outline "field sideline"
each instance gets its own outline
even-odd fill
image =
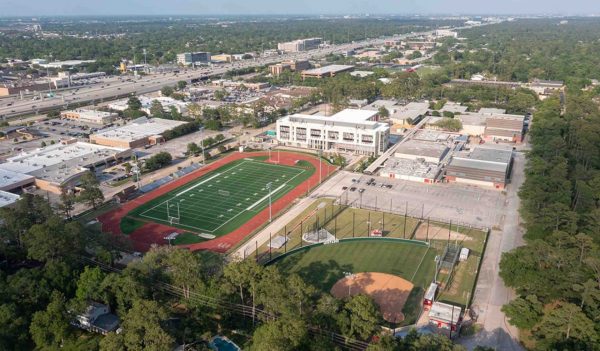
[[[120,205],[117,209],[101,215],[97,218],[102,224],[102,230],[117,235],[123,235],[121,223],[130,218],[128,214],[147,203],[151,202],[164,195],[186,186],[214,171],[236,161],[248,158],[263,158],[269,155],[267,151],[241,153],[235,152],[203,167],[198,170],[173,181],[151,192]],[[273,159],[264,161],[269,164],[278,164],[294,168],[313,169],[312,173],[297,186],[273,200],[272,209],[272,215],[276,216],[293,203],[295,199],[304,195],[311,189],[318,185],[320,178],[324,180],[338,168],[320,160],[314,155],[284,151],[273,152]],[[192,250],[210,250],[223,253],[228,251],[249,235],[266,223],[269,217],[269,209],[264,206],[261,210],[236,229],[210,240],[182,245]],[[148,251],[153,244],[163,245],[168,244],[164,238],[169,233],[176,231],[180,233],[190,231],[165,223],[154,221],[144,221],[135,226],[127,237],[131,240],[134,248],[138,251]],[[323,170],[320,176],[318,169]]]
[[[262,162],[254,159],[244,159],[232,162],[189,183],[142,205],[131,212],[129,216],[173,226],[197,233],[209,238],[222,235],[232,231],[264,209],[268,207],[269,199],[269,193],[268,184],[271,184],[271,201],[275,201],[300,184],[312,174],[314,170]]]

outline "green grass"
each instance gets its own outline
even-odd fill
[[[172,241],[173,246],[174,245],[186,245],[198,243],[208,240],[206,239],[201,237],[196,234],[187,232],[178,235],[176,239]]]
[[[142,227],[145,223],[145,222],[129,217],[125,217],[121,220],[120,224],[120,228],[122,233],[128,235],[132,233],[136,230]]]
[[[417,219],[410,217],[405,219],[403,215],[399,215],[352,208],[344,206],[334,205],[334,199],[317,200],[298,216],[287,224],[288,240],[287,247],[272,250],[271,256],[276,257],[281,254],[287,249],[288,251],[301,245],[301,232],[306,233],[312,230],[317,224],[321,227],[325,227],[328,231],[339,239],[357,237],[366,237],[374,229],[382,229],[385,237],[410,239],[418,223]],[[259,248],[259,254],[269,252],[268,243]],[[284,231],[273,233],[273,237],[284,235]]]
[[[308,282],[323,291],[328,292],[338,280],[344,277],[344,272],[378,272],[396,275],[412,282],[415,286],[403,311],[406,317],[404,324],[410,324],[418,317],[423,292],[433,279],[435,267],[435,252],[424,246],[412,243],[372,239],[371,240],[351,241],[342,242],[335,244],[316,246],[283,257],[274,263],[284,274],[297,273]]]
[[[197,179],[155,199],[131,211],[128,216],[139,219],[170,225],[192,232],[220,236],[228,233],[236,229],[267,207],[269,191],[265,185],[272,183],[272,202],[280,198],[303,182],[313,174],[314,168],[308,169],[267,163],[256,160],[243,159],[232,162],[204,175]],[[169,217],[177,216],[179,214],[179,223],[170,224]]]

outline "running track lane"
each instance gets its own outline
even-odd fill
[[[236,152],[231,155],[208,165],[181,178],[175,180],[151,192],[126,203],[119,208],[98,217],[98,219],[102,224],[103,231],[118,235],[123,235],[120,229],[120,222],[130,211],[152,200],[165,194],[233,161],[249,157],[268,156],[268,152],[260,152],[242,153]],[[278,163],[284,165],[294,166],[296,161],[301,160],[308,161],[316,168],[312,176],[273,203],[272,208],[274,216],[282,211],[295,200],[317,185],[319,180],[319,161],[316,157],[306,154],[281,152],[272,152],[272,158],[267,162]],[[230,233],[208,241],[183,246],[193,251],[200,250],[209,250],[224,253],[268,221],[269,215],[268,206],[262,211],[235,230]],[[164,237],[169,233],[176,232],[183,233],[185,230],[157,223],[147,223],[127,236],[132,242],[135,250],[144,252],[149,250],[153,244],[164,245],[168,244]],[[327,175],[333,173],[337,168],[322,161],[322,180],[326,179]]]

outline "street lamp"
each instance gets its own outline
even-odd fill
[[[273,221],[272,220],[272,207],[271,198],[272,182],[268,182],[270,183],[267,183],[266,187],[269,191],[269,222]]]

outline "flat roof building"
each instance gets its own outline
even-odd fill
[[[288,42],[278,43],[278,50],[285,52],[298,52],[310,50],[318,48],[323,42],[322,38],[307,38],[305,39],[300,39]]]
[[[456,332],[454,335],[458,336],[458,333],[462,319],[462,309],[461,307],[439,302],[434,302],[431,307],[429,314],[429,324],[439,330],[445,330],[449,332],[449,333]]]
[[[486,120],[485,133],[484,135],[486,140],[497,141],[505,141],[518,143],[522,142],[524,133],[525,123],[525,117],[520,115],[497,114],[495,115],[490,115]]]
[[[211,60],[211,54],[208,52],[187,52],[185,53],[181,53],[176,56],[178,64],[182,65],[187,66],[198,64],[208,64]]]
[[[156,118],[151,118],[141,117],[124,126],[115,127],[101,130],[90,136],[90,141],[95,144],[113,147],[130,148],[142,147],[148,145],[153,145],[163,141],[162,133],[188,123],[188,122],[179,121]]]
[[[36,178],[27,174],[19,173],[4,169],[0,168],[0,191],[8,191],[17,190],[33,184]]]
[[[474,148],[474,150],[453,156],[446,169],[446,181],[464,183],[489,187],[493,187],[497,189],[504,189],[508,180],[512,163],[513,154],[512,149],[503,149],[480,147]]]
[[[17,202],[20,198],[20,196],[19,195],[4,191],[0,190],[0,208],[10,206]]]
[[[385,123],[379,123],[376,111],[347,109],[330,117],[311,115],[294,114],[277,120],[277,139],[280,144],[288,146],[328,151],[332,150],[353,152],[358,154],[377,155],[384,152],[388,148],[389,140],[389,126]]]
[[[74,120],[80,122],[90,123],[94,124],[103,125],[112,123],[114,120],[118,118],[118,113],[100,111],[87,109],[77,109],[75,110],[70,110],[61,112],[61,117],[67,119]]]
[[[429,102],[412,102],[402,106],[398,107],[395,111],[391,111],[390,118],[392,123],[396,124],[405,125],[409,125],[414,123],[421,118],[427,114],[429,110]]]
[[[415,159],[411,159],[394,157],[390,157],[386,162],[384,166],[380,172],[380,176],[395,179],[405,180],[426,183],[435,183],[441,172],[441,167],[436,163],[427,162],[424,158]]]
[[[352,71],[355,67],[351,65],[330,65],[326,66],[303,71],[302,74],[302,79],[311,78],[315,78],[319,79],[327,77],[332,77],[338,74]]]
[[[21,154],[7,159],[7,162],[0,164],[0,171],[6,174],[16,173],[21,174],[22,184],[29,181],[30,177],[35,178],[34,183],[38,188],[59,194],[62,187],[72,187],[77,185],[80,177],[88,171],[101,169],[112,163],[118,162],[129,157],[132,151],[128,149],[109,147],[80,142],[73,139]]]
[[[449,151],[449,147],[443,143],[414,140],[409,140],[398,145],[394,157],[412,160],[422,159],[427,162],[437,164],[442,161]]]
[[[446,111],[454,113],[460,113],[458,114],[466,113],[468,109],[468,106],[463,106],[459,103],[453,102],[447,102],[440,111]]]

